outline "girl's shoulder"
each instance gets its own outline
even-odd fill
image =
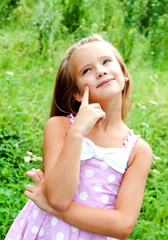
[[[57,132],[57,134],[60,132],[64,133],[68,133],[67,132],[69,129],[71,125],[71,121],[69,117],[63,116],[53,116],[55,117],[51,117],[47,122],[44,129],[44,133],[49,132]]]
[[[144,161],[148,161],[149,165],[151,165],[152,161],[152,150],[150,146],[146,141],[141,138],[140,137],[136,144],[131,155],[128,163],[128,167],[135,161],[141,161],[142,164]]]

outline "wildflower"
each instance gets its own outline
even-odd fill
[[[39,156],[40,157],[37,157],[38,162],[39,161],[42,161],[43,159],[43,158]]]
[[[26,153],[31,156],[33,155],[33,153],[29,151],[26,152]]]
[[[9,71],[6,71],[6,74],[12,76],[14,75],[14,73]]]
[[[154,105],[158,105],[158,103],[154,101],[150,100],[149,102]]]
[[[17,143],[13,145],[15,146],[14,147],[18,148],[19,146],[19,144]]]
[[[146,106],[142,105],[139,103],[136,104],[142,109],[146,109]]]
[[[142,125],[147,127],[148,129],[149,125],[146,123],[142,123]]]
[[[29,162],[31,161],[31,157],[30,156],[26,156],[25,158],[24,156],[24,161],[28,163]]]
[[[156,160],[161,160],[161,158],[153,154],[153,158]]]
[[[35,162],[37,161],[37,156],[36,155],[32,155],[32,161],[36,161]]]
[[[159,174],[159,171],[155,169],[153,169],[152,172],[158,174]]]
[[[39,156],[39,157],[35,155],[32,155],[32,161],[36,161],[34,162],[38,161],[42,161],[42,157]]]

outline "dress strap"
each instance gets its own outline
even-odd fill
[[[72,125],[75,119],[75,118],[72,113],[66,117],[70,117],[71,125]]]
[[[134,132],[134,130],[130,130],[127,137],[124,142],[123,144],[123,148],[127,150],[128,156],[129,158],[138,140],[141,136],[142,135],[137,134],[139,135],[135,135]]]

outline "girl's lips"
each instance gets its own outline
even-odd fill
[[[99,88],[99,87],[107,85],[108,83],[114,80],[114,78],[110,79],[108,79],[103,81],[99,84],[97,88]]]

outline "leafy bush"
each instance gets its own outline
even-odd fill
[[[0,21],[1,25],[2,23],[8,21],[6,20],[10,20],[10,15],[13,9],[17,7],[20,1],[21,0],[1,0],[0,3]]]

